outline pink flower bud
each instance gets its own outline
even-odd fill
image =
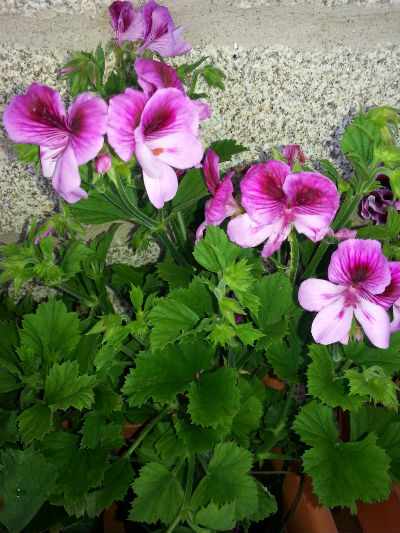
[[[111,157],[109,153],[106,153],[96,157],[95,162],[95,169],[97,173],[101,174],[108,171],[111,167]]]

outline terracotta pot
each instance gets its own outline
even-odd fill
[[[362,502],[357,502],[357,515],[364,533],[400,533],[400,486],[393,482],[393,489],[387,501],[370,504]]]

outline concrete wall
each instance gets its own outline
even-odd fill
[[[314,0],[306,2],[255,0],[166,0],[162,3],[169,8],[177,25],[187,25],[185,37],[193,45],[190,60],[206,54],[226,73],[226,91],[212,90],[208,102],[213,110],[213,116],[203,123],[201,134],[205,145],[218,138],[234,138],[251,149],[237,157],[233,164],[249,163],[266,159],[271,146],[299,143],[310,158],[327,157],[342,164],[339,154],[338,141],[351,114],[356,113],[359,103],[369,107],[386,104],[400,107],[400,4],[396,2],[348,2],[333,0]],[[68,59],[68,50],[91,49],[101,40],[104,44],[112,37],[107,8],[110,2],[103,0],[0,0],[0,113],[15,94],[23,93],[34,80],[65,92],[66,87],[59,77],[59,67]],[[58,198],[45,178],[18,162],[2,126],[0,132],[0,243],[18,240],[22,228],[35,216],[46,216],[58,209]],[[144,2],[132,1],[136,8]]]

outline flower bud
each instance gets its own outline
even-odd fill
[[[111,157],[109,153],[106,153],[96,157],[95,162],[95,169],[97,173],[101,174],[107,172],[111,167]]]

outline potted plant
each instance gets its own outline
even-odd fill
[[[206,59],[172,68],[162,58],[185,54],[189,48],[166,9],[151,0],[138,11],[128,2],[115,2],[109,7],[115,36],[106,51],[76,52],[63,70],[75,101],[66,113],[59,92],[35,83],[10,101],[2,120],[23,161],[37,165],[65,200],[60,213],[39,224],[35,219],[24,242],[2,246],[1,281],[12,280],[16,298],[27,279],[54,288],[58,295],[37,305],[26,299],[16,305],[4,296],[1,309],[0,404],[2,451],[0,469],[1,521],[10,532],[62,529],[99,530],[98,518],[115,501],[121,501],[121,515],[136,531],[241,531],[260,521],[273,532],[287,526],[293,514],[282,511],[281,484],[299,462],[317,498],[326,507],[346,506],[355,514],[358,502],[385,501],[399,476],[400,423],[396,381],[400,364],[399,302],[400,292],[399,232],[400,217],[393,199],[400,197],[399,174],[400,151],[395,134],[399,120],[398,110],[386,106],[358,113],[340,143],[355,172],[346,182],[328,160],[309,163],[298,145],[287,146],[268,161],[250,166],[233,187],[234,171],[221,174],[219,166],[247,149],[231,139],[218,139],[205,151],[199,140],[199,123],[212,112],[195,86],[201,76],[209,87],[223,90],[223,73]],[[125,262],[107,262],[108,251],[121,221],[135,229],[129,248],[141,249],[154,239],[160,246],[159,261],[136,268]],[[369,208],[387,212],[386,224],[367,225],[354,216],[363,197]],[[378,206],[377,177],[384,174],[392,191],[392,203]],[[86,242],[84,225],[111,224],[108,230]],[[280,390],[263,385],[267,375],[281,379]],[[349,421],[347,434],[337,423],[343,416]],[[105,56],[114,66],[106,75]],[[281,461],[277,474],[272,461]]]

